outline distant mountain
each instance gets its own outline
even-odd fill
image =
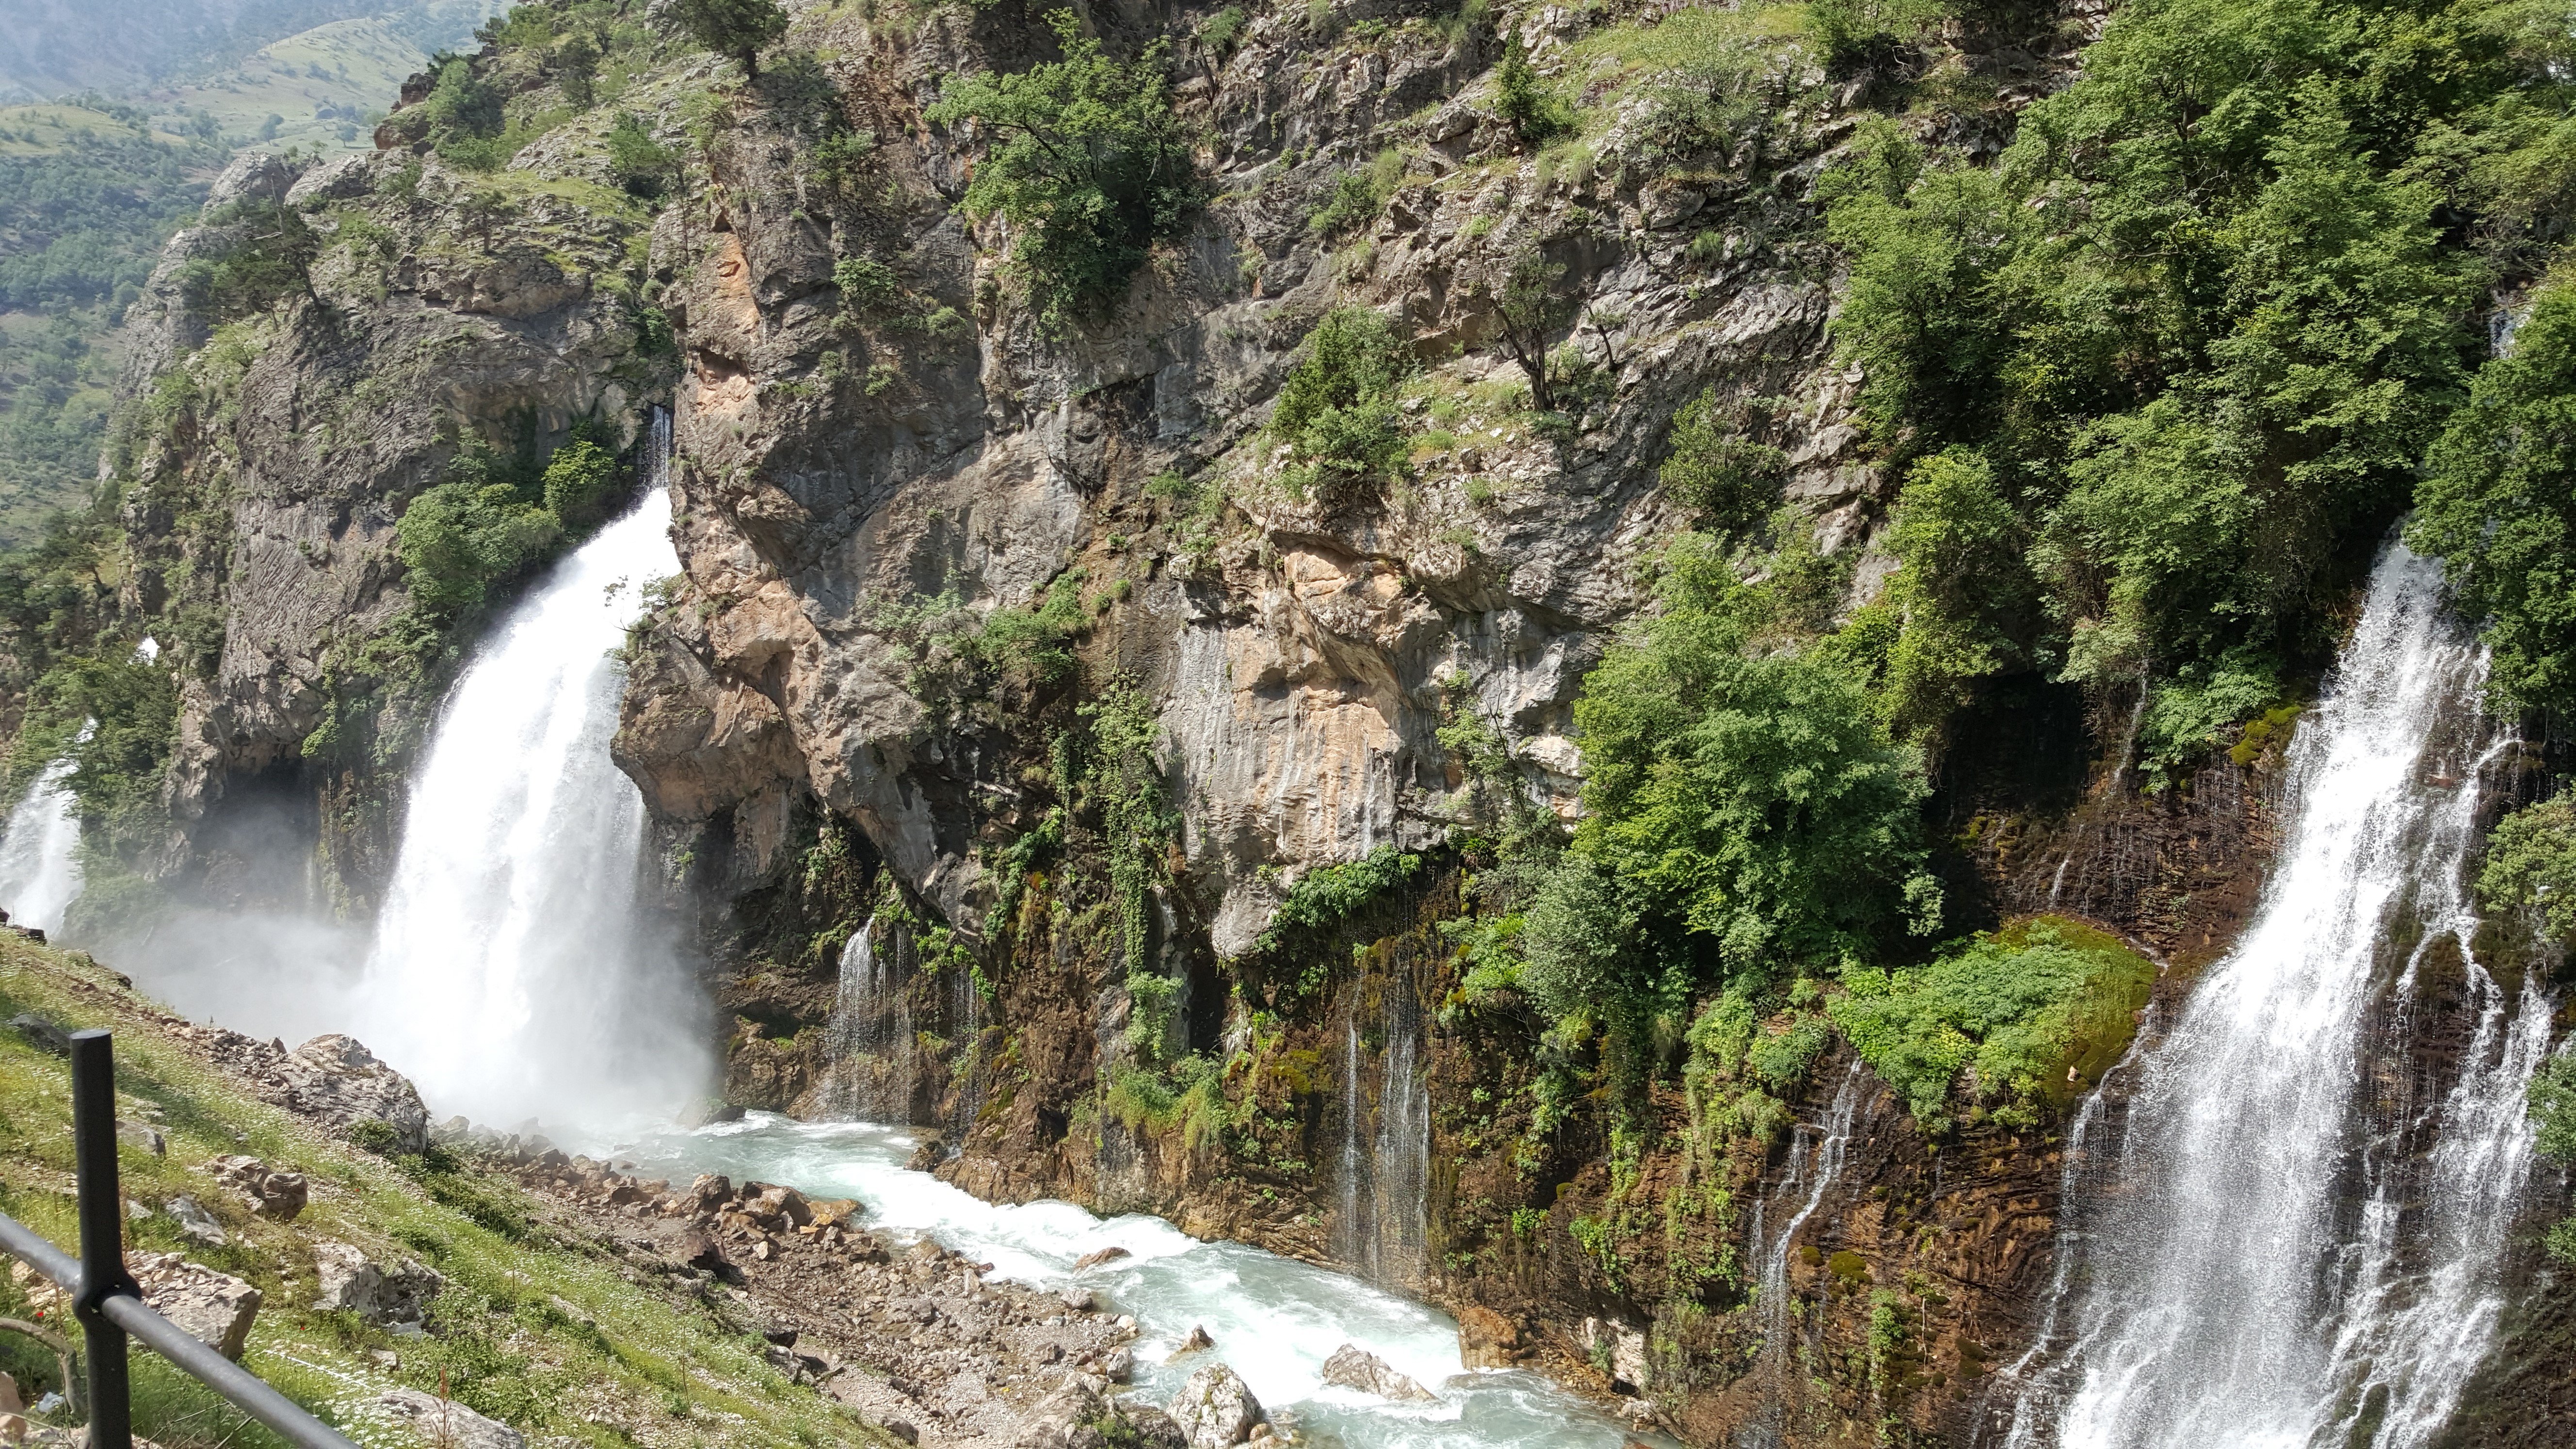
[[[494,7],[483,0],[127,0],[115,0],[115,24],[102,24],[98,6],[88,0],[0,0],[0,103],[38,101],[86,90],[121,96],[218,71],[279,40],[337,21],[374,19],[399,38],[427,50],[458,44]]]

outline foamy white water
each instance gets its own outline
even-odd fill
[[[12,922],[59,934],[69,905],[80,893],[82,878],[77,852],[80,831],[75,799],[67,783],[76,763],[66,756],[47,764],[8,817],[5,834],[0,836],[0,909],[6,909]]]
[[[1240,1374],[1266,1408],[1292,1412],[1310,1442],[1377,1449],[1614,1449],[1633,1437],[1668,1445],[1659,1435],[1633,1436],[1591,1406],[1535,1374],[1467,1371],[1461,1361],[1454,1319],[1361,1280],[1237,1244],[1200,1242],[1160,1218],[1138,1215],[1101,1219],[1070,1203],[1042,1202],[1016,1206],[990,1204],[924,1173],[906,1170],[915,1141],[902,1130],[862,1123],[806,1123],[755,1113],[742,1122],[662,1135],[619,1151],[678,1176],[704,1171],[794,1186],[811,1196],[860,1200],[872,1226],[905,1241],[923,1235],[995,1267],[994,1276],[1049,1289],[1079,1283],[1138,1320],[1137,1385],[1141,1399],[1160,1405],[1206,1357],[1162,1364],[1193,1326],[1205,1326],[1220,1358]],[[1359,1344],[1439,1395],[1436,1404],[1396,1405],[1320,1384],[1323,1360],[1344,1342]],[[1114,1244],[1132,1256],[1080,1274],[1072,1266],[1087,1252]]]
[[[641,589],[680,570],[668,533],[672,506],[658,476],[637,507],[554,567],[482,644],[446,703],[412,787],[395,874],[362,981],[358,1034],[417,1083],[433,1110],[505,1124],[532,1115],[551,1123],[603,1123],[674,1106],[703,1087],[710,1063],[695,994],[678,956],[651,926],[638,887],[644,861],[645,802],[609,757],[624,672],[611,655],[642,608]]]
[[[2303,723],[2289,758],[2295,813],[2257,916],[2235,949],[2197,986],[2170,1033],[2140,1058],[2141,1086],[2104,1166],[2082,1230],[2061,1240],[2083,1258],[2066,1351],[2022,1392],[2006,1443],[2089,1449],[2298,1449],[2319,1445],[2412,1449],[2433,1437],[2491,1344],[2504,1299],[2501,1249],[2531,1164],[2522,1093],[2545,1048],[2552,1003],[2537,985],[2509,994],[2475,961],[2461,871],[2474,844],[2477,774],[2495,733],[2478,709],[2486,655],[2443,610],[2439,566],[2392,545],[2375,571],[2364,615],[2327,696]],[[2436,1100],[2394,1122],[2373,1119],[2375,1052],[2404,1053],[2426,946],[2399,960],[2382,951],[2393,924],[2405,914],[2462,955],[2477,1026],[2454,1083]]]

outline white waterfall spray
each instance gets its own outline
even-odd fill
[[[434,1109],[499,1122],[536,1113],[553,1123],[598,1123],[676,1103],[701,1086],[708,1064],[685,971],[639,899],[645,824],[642,795],[609,758],[624,672],[613,657],[649,583],[677,572],[668,492],[660,475],[668,438],[658,417],[652,450],[657,473],[635,510],[612,523],[540,581],[481,646],[447,702],[412,788],[397,865],[366,972],[360,1011],[366,1041],[415,1079]]]
[[[2438,566],[2392,545],[2375,572],[2365,612],[2330,692],[2305,722],[2289,756],[2295,814],[2256,919],[2140,1062],[2141,1080],[2084,1229],[2061,1240],[2081,1257],[2066,1353],[2031,1378],[2014,1409],[2006,1444],[2108,1449],[2339,1445],[2417,1449],[2444,1423],[2490,1343],[2502,1304],[2501,1248],[2531,1162],[2522,1092],[2545,1047],[2551,1004],[2536,984],[2515,1000],[2474,959],[2461,877],[2474,837],[2476,775],[2493,730],[2477,709],[2486,656],[2443,612]],[[2406,918],[2460,957],[2477,1026],[2454,1085],[2405,1121],[2373,1121],[2367,1052],[2374,1017],[2408,1018],[2426,948],[2382,969],[2381,943]]]
[[[75,800],[67,781],[76,763],[68,755],[44,766],[26,795],[9,814],[5,834],[0,836],[0,909],[7,909],[12,922],[54,934],[60,932],[68,907],[81,891],[82,877],[78,858],[79,828]]]

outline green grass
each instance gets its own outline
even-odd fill
[[[603,1243],[579,1228],[548,1224],[538,1203],[511,1181],[460,1165],[389,1161],[321,1136],[301,1121],[252,1099],[165,1029],[170,1020],[80,958],[0,939],[0,1017],[35,1010],[70,1025],[116,1029],[121,1115],[156,1123],[169,1140],[166,1158],[129,1146],[119,1153],[127,1197],[150,1206],[190,1191],[220,1219],[234,1242],[216,1250],[182,1243],[166,1213],[133,1223],[135,1250],[174,1251],[252,1282],[267,1296],[245,1356],[249,1368],[370,1446],[403,1444],[408,1436],[357,1411],[362,1400],[397,1384],[450,1392],[459,1401],[554,1443],[736,1446],[882,1443],[880,1435],[809,1389],[790,1386],[761,1359],[749,1325],[729,1318],[720,1300],[693,1300],[651,1278],[636,1283]],[[66,1065],[10,1032],[0,1036],[0,1208],[65,1246],[75,1241]],[[426,1338],[394,1339],[345,1316],[312,1311],[312,1241],[323,1236],[429,1262],[447,1278]],[[276,1442],[147,1354],[138,1367],[138,1431],[174,1449]],[[308,1174],[314,1185],[312,1206],[291,1225],[251,1217],[195,1168],[210,1156],[243,1151]],[[51,1356],[13,1335],[0,1335],[0,1367],[37,1386],[54,1378]],[[0,1314],[24,1316],[24,1295],[0,1283]],[[393,1350],[400,1366],[388,1371],[368,1351]]]

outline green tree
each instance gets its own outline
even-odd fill
[[[620,113],[605,138],[605,151],[611,176],[630,194],[645,200],[659,199],[670,188],[679,173],[679,157],[656,140],[650,130],[632,113]]]
[[[747,79],[758,79],[758,51],[784,36],[790,23],[784,10],[773,0],[670,0],[655,13],[658,22],[685,35],[698,46],[735,58],[741,63]]]
[[[579,529],[597,521],[599,508],[615,479],[616,461],[612,453],[587,437],[577,437],[557,450],[542,474],[541,488],[544,505],[565,529]]]
[[[1504,56],[1498,69],[1495,90],[1495,108],[1524,146],[1536,146],[1573,129],[1573,119],[1565,103],[1552,92],[1538,74],[1517,34],[1508,37]]]
[[[1973,450],[1954,448],[1916,463],[1901,493],[1883,542],[1900,563],[1882,600],[1902,626],[1886,662],[1884,688],[1878,696],[1884,716],[1898,736],[1937,748],[1952,717],[1972,702],[1976,683],[2024,662],[2017,631],[2037,590],[2023,557],[2023,520],[1998,492],[1986,460]]]
[[[1028,288],[1033,308],[1044,325],[1058,330],[1078,316],[1102,314],[1120,298],[1156,243],[1179,232],[1202,195],[1191,156],[1194,134],[1173,107],[1165,72],[1169,43],[1158,38],[1134,62],[1115,61],[1067,9],[1047,16],[1065,57],[1013,75],[967,77],[948,84],[924,117],[943,127],[973,122],[990,133],[989,149],[971,178],[962,206],[978,222],[999,215],[1018,235],[1012,259]]]
[[[1406,443],[1397,406],[1399,386],[1412,369],[1411,352],[1384,315],[1368,308],[1348,307],[1328,312],[1303,343],[1270,420],[1273,433],[1291,444],[1292,482],[1333,511],[1356,504],[1403,459]]]
[[[1493,289],[1503,344],[1530,383],[1533,406],[1543,413],[1556,411],[1558,400],[1549,352],[1549,338],[1570,319],[1574,305],[1562,285],[1566,264],[1550,262],[1538,247],[1530,244],[1515,251],[1506,264],[1499,285]]]
[[[2458,605],[2479,621],[2493,653],[2489,687],[2505,703],[2561,709],[2576,705],[2576,292],[2556,285],[2540,293],[2517,331],[2513,352],[2480,370],[2467,403],[2429,452],[2410,539],[2418,548],[2443,557]]]

